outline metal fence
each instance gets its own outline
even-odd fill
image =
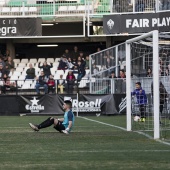
[[[94,78],[105,78],[110,76],[112,72],[115,72],[115,76],[118,77],[119,75],[119,71],[123,69],[124,70],[126,71],[126,66],[125,43],[112,47],[105,50],[100,51],[100,48],[98,52],[91,55],[90,56],[90,66],[91,74],[90,76]]]
[[[67,1],[53,0],[45,0],[41,1],[37,0],[22,0],[24,1],[16,0],[1,0],[0,3],[0,13],[1,17],[5,15],[6,16],[33,16],[31,15],[38,16],[48,16],[47,18],[43,18],[49,20],[51,15],[52,16],[60,15],[81,14],[97,14],[118,13],[127,13],[159,11],[170,10],[170,4],[169,0],[71,0]]]

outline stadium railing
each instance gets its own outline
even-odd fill
[[[16,0],[1,0],[0,3],[0,15],[3,16],[14,16],[12,15],[19,16],[38,16],[43,17],[44,20],[49,20],[50,18],[48,17],[51,17],[59,15],[63,15],[84,14],[99,14],[103,15],[101,14],[116,13],[128,13],[149,12],[154,12],[166,10],[170,10],[170,3],[158,0],[145,0],[138,2],[138,0],[71,0],[67,1],[49,0],[44,1],[28,0],[22,0],[24,1]]]

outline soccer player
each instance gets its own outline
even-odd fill
[[[146,111],[147,97],[145,93],[145,90],[142,89],[141,84],[140,82],[136,82],[135,86],[136,84],[136,89],[132,92],[132,96],[136,96],[138,105],[139,105],[139,109],[141,114],[141,118],[140,120],[141,122],[145,122],[145,117],[146,119],[145,113]]]
[[[71,109],[72,105],[72,102],[69,100],[65,100],[67,101],[64,101],[63,109],[65,110],[64,117],[64,118],[59,119],[51,117],[50,117],[46,120],[38,125],[35,125],[31,123],[29,123],[30,127],[35,131],[39,131],[40,129],[50,127],[48,126],[54,125],[54,128],[61,133],[69,134],[71,131],[74,125],[74,115]]]

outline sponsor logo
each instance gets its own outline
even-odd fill
[[[17,32],[17,27],[14,26],[17,24],[17,20],[15,20],[17,19],[13,20],[8,19],[10,20],[5,19],[7,20],[2,20],[2,27],[0,27],[0,35],[2,36],[6,36],[8,34],[16,34]],[[10,25],[8,26],[7,26],[5,25]],[[13,26],[9,26],[11,25]]]
[[[38,104],[39,100],[36,99],[36,97],[33,97],[33,100],[30,100],[32,104],[30,105],[28,104],[25,106],[26,110],[30,110],[32,114],[33,113],[38,112],[42,110],[44,110],[44,106]]]
[[[114,21],[110,19],[107,23],[108,28],[111,30],[112,29],[114,25]]]
[[[77,112],[75,111],[82,112],[100,112],[101,110],[101,103],[102,99],[95,99],[95,101],[79,101],[76,99],[72,99],[72,111]]]
[[[122,100],[120,104],[119,105],[119,114],[121,112],[126,108],[127,104],[127,98],[125,97],[126,98],[122,98]]]

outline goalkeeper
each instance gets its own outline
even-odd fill
[[[136,88],[131,94],[132,96],[136,96],[138,105],[139,105],[139,108],[141,116],[139,117],[141,117],[140,121],[143,122],[145,122],[146,114],[145,116],[146,111],[147,97],[145,93],[145,90],[142,89],[141,84],[140,82],[136,82]]]
[[[67,101],[64,101],[63,109],[65,110],[64,117],[64,118],[59,119],[51,117],[50,117],[46,120],[38,125],[35,125],[31,123],[29,123],[30,127],[35,131],[39,131],[40,129],[50,127],[48,126],[54,125],[54,128],[58,131],[62,133],[69,134],[69,133],[72,129],[74,125],[74,115],[71,109],[72,105],[72,102],[69,100],[65,100]]]

